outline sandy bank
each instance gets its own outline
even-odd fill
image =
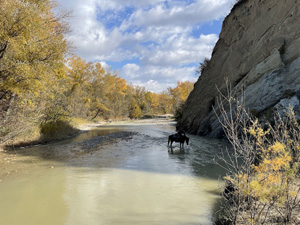
[[[113,120],[103,121],[96,123],[86,123],[77,125],[76,128],[83,132],[85,131],[89,131],[89,130],[101,127],[109,126],[136,125],[169,125],[174,126],[176,125],[176,121],[169,116],[161,116],[161,117],[146,119],[126,120]]]

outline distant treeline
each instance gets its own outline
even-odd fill
[[[129,84],[115,72],[105,70],[99,62],[90,63],[75,55],[70,54],[68,44],[65,39],[65,35],[68,31],[68,25],[66,21],[70,13],[62,12],[54,15],[53,11],[56,6],[51,0],[0,0],[0,143],[27,134],[31,134],[37,128],[49,127],[49,123],[55,124],[59,121],[68,121],[72,118],[82,118],[92,120],[118,118],[137,118],[154,115],[180,112],[180,108],[193,88],[193,82],[178,82],[177,88],[169,88],[164,92],[157,94],[146,90],[142,87],[134,86]]]

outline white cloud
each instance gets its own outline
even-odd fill
[[[131,80],[140,77],[140,66],[136,64],[125,64],[127,65],[123,66],[122,70],[122,74],[124,75]]]
[[[160,90],[166,90],[166,89],[163,84],[162,84],[157,81],[153,80],[149,80],[146,82],[138,81],[134,83],[133,84],[137,86],[145,87],[145,89],[149,91],[158,93],[162,91]]]
[[[129,80],[132,84],[142,86],[146,88],[147,90],[155,92],[160,92],[167,89],[169,87],[175,87],[178,81],[186,81],[188,80],[194,82],[197,78],[195,75],[195,67],[178,67],[152,66],[145,66],[141,67],[136,64],[126,64],[118,73],[127,80]]]
[[[58,0],[64,9],[71,9],[73,13],[70,23],[71,32],[67,37],[68,41],[72,42],[76,50],[76,54],[89,61],[100,61],[105,62],[109,61],[120,62],[127,60],[137,59],[142,64],[126,64],[120,71],[120,75],[124,74],[128,82],[138,83],[148,87],[153,85],[157,91],[164,86],[163,82],[170,86],[170,84],[176,84],[177,80],[187,79],[193,79],[195,67],[187,65],[197,63],[206,57],[209,58],[213,47],[218,38],[217,34],[201,35],[197,37],[191,35],[194,28],[200,26],[204,23],[214,20],[218,20],[226,15],[236,0],[133,0]]]
[[[232,3],[237,1],[231,0],[198,0],[191,4],[176,4],[176,1],[172,2],[173,3],[171,7],[164,4],[158,4],[149,9],[142,8],[135,11],[132,15],[129,20],[133,24],[139,26],[188,26],[213,20],[219,19],[224,16],[228,13],[228,6],[231,7]]]
[[[97,4],[100,9],[104,11],[109,10],[123,10],[125,6],[126,7],[143,7],[151,5],[154,5],[166,1],[164,0],[97,0]]]
[[[212,49],[218,38],[214,33],[210,35],[202,35],[198,38],[190,37],[186,35],[171,37],[161,46],[154,47],[149,50],[144,50],[144,55],[141,59],[143,64],[145,65],[152,64],[150,65],[171,66],[178,66],[184,65],[195,62],[199,62],[205,58],[210,58],[211,53]]]

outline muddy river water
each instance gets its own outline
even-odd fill
[[[212,224],[212,218],[219,205],[220,178],[225,172],[211,161],[224,145],[223,141],[198,137],[190,135],[190,144],[180,151],[178,143],[174,144],[172,153],[167,146],[167,136],[175,132],[175,127],[167,124],[155,125],[113,125],[97,128],[81,134],[70,140],[43,146],[38,146],[1,153],[2,160],[11,161],[0,168],[0,225],[119,225],[147,224],[156,225],[187,225],[200,224],[207,225]]]

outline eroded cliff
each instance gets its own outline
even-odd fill
[[[218,92],[216,87],[221,90],[225,90],[225,80],[227,77],[233,87],[238,89],[242,87],[245,91],[246,106],[259,117],[274,109],[291,105],[299,116],[300,114],[300,107],[299,103],[300,95],[300,0],[242,0],[232,8],[231,12],[224,21],[218,41],[213,51],[211,59],[196,83],[194,88],[187,100],[182,117],[178,122],[177,127],[180,129],[186,129],[188,132],[201,135],[208,135],[214,137],[218,137],[221,132],[221,128],[214,113],[212,111],[212,107],[215,103]]]

